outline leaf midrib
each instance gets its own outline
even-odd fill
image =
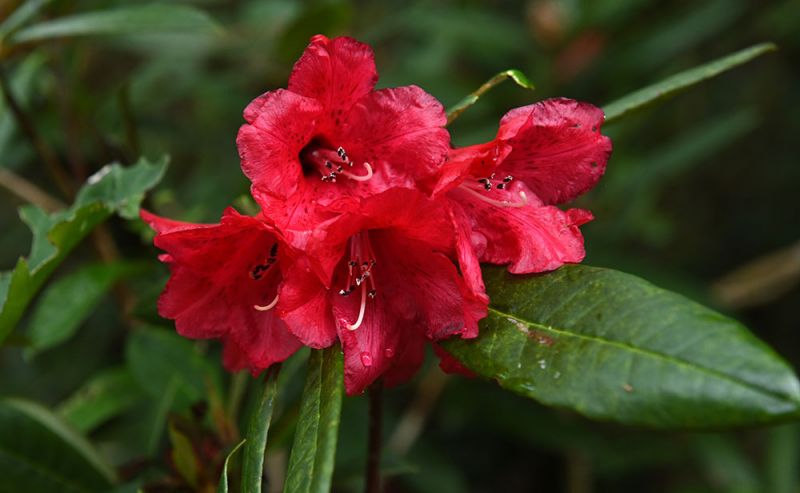
[[[500,316],[519,321],[537,330],[607,345],[647,357],[664,360],[676,365],[706,374],[748,388],[757,392],[769,395],[780,400],[794,404],[799,404],[800,400],[779,392],[759,386],[745,380],[727,374],[715,369],[699,365],[693,362],[664,353],[638,347],[619,341],[603,338],[598,336],[588,335],[570,331],[566,329],[560,329],[530,321],[502,311],[490,306],[488,310]]]

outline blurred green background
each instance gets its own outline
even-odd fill
[[[286,86],[288,74],[312,34],[351,35],[374,46],[382,87],[417,84],[450,106],[501,69],[519,68],[537,85],[533,93],[507,82],[484,97],[450,128],[456,145],[490,140],[506,110],[557,95],[585,100],[600,106],[669,75],[761,41],[777,42],[780,50],[604,129],[614,142],[614,152],[603,181],[577,204],[592,210],[597,219],[585,227],[588,264],[624,269],[741,319],[796,367],[800,367],[800,204],[800,167],[795,146],[800,135],[800,7],[796,1],[698,0],[581,0],[377,2],[327,1],[199,0],[175,2],[201,11],[171,20],[157,16],[109,29],[109,35],[44,39],[11,47],[0,45],[0,68],[22,110],[65,168],[68,188],[76,186],[109,161],[133,162],[140,156],[172,155],[168,175],[146,205],[164,215],[190,221],[214,221],[231,202],[248,211],[248,183],[239,169],[235,138],[245,104],[264,91]],[[387,492],[669,492],[796,493],[800,491],[800,427],[795,424],[722,433],[658,433],[597,423],[505,393],[491,382],[441,377],[432,361],[414,382],[387,392]],[[116,220],[107,227],[131,269],[122,285],[97,298],[79,331],[53,347],[33,351],[26,342],[31,320],[24,321],[11,344],[0,349],[0,393],[32,398],[76,420],[133,488],[146,484],[148,491],[207,491],[237,433],[239,396],[246,410],[252,390],[247,378],[222,375],[216,343],[189,344],[172,336],[170,324],[156,317],[155,301],[166,277],[141,226]],[[5,103],[0,103],[0,165],[64,202],[69,202]],[[364,398],[345,400],[334,491],[360,491],[366,436]],[[273,487],[280,482],[302,382],[302,354],[286,366],[268,468]],[[30,234],[15,212],[23,200],[6,188],[0,188],[0,265],[5,271],[28,249]],[[114,413],[82,421],[74,416],[99,372],[110,373],[121,390]],[[141,2],[66,0],[46,4],[30,23]],[[173,459],[180,429],[202,454],[208,477],[189,480]],[[98,259],[97,242],[87,241],[56,274],[65,276]],[[153,382],[174,373],[184,376],[169,401]],[[0,1],[0,17],[5,17],[27,1]],[[233,423],[213,419],[216,407],[228,405]],[[159,328],[138,329],[142,321]]]

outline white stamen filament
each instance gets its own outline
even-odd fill
[[[354,324],[347,324],[346,328],[351,331],[354,331],[358,329],[362,323],[364,318],[366,305],[367,293],[367,289],[366,283],[363,283],[361,287],[361,300],[359,314],[357,319]]]
[[[468,192],[486,203],[500,207],[522,207],[528,204],[527,194],[523,191],[519,191],[518,194],[521,200],[520,202],[500,201],[489,198],[482,193],[462,184],[459,188]]]
[[[277,304],[279,299],[279,295],[276,295],[274,299],[267,305],[261,306],[263,305],[255,305],[253,306],[255,310],[263,312],[268,311],[275,307]]]
[[[358,181],[363,182],[367,181],[372,178],[373,174],[372,168],[370,164],[366,162],[362,163],[368,172],[364,175],[355,175],[347,171],[342,171],[339,173],[351,179]]]

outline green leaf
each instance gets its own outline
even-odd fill
[[[712,78],[778,48],[773,43],[762,43],[708,63],[680,73],[621,98],[607,105],[603,108],[605,115],[605,123],[607,124],[618,120],[641,109],[661,101],[685,90],[699,83]]]
[[[208,363],[197,351],[193,342],[178,335],[172,330],[141,328],[134,331],[130,337],[126,350],[126,360],[132,376],[145,392],[153,398],[159,399],[174,392],[174,402],[170,402],[170,407],[185,408],[203,398],[207,383],[213,376],[213,370]]]
[[[464,111],[473,105],[486,93],[500,83],[510,78],[518,85],[523,88],[533,90],[534,86],[524,74],[518,70],[514,69],[510,69],[499,73],[488,80],[475,91],[464,98],[452,107],[447,110],[447,123],[448,125],[458,118]]]
[[[10,42],[15,44],[40,41],[65,37],[111,35],[132,35],[144,33],[209,32],[220,31],[218,25],[204,12],[188,5],[164,4],[154,3],[152,4],[118,8],[101,11],[86,12],[39,23],[18,31],[10,37]]]
[[[100,458],[88,442],[69,428],[48,410],[32,402],[14,399],[1,399],[0,404],[0,479],[0,491],[6,493],[53,493],[75,493],[102,492],[108,490],[114,479],[114,473]]]
[[[242,447],[246,440],[242,440],[232,449],[225,459],[223,469],[220,477],[220,481],[218,486],[217,493],[228,493],[228,469],[229,463],[231,459],[238,450]]]
[[[189,485],[196,488],[198,481],[198,472],[199,466],[193,445],[190,439],[171,423],[168,428],[168,433],[172,446],[171,457],[176,469]]]
[[[250,418],[244,450],[242,477],[242,491],[253,492],[261,492],[264,460],[266,445],[277,387],[279,365],[273,365],[266,373],[263,393],[260,398],[257,406],[254,410]]]
[[[570,264],[550,274],[535,276],[511,276],[501,269],[486,269],[485,280],[492,303],[478,339],[445,341],[444,347],[475,373],[495,380],[503,387],[551,406],[568,408],[592,418],[659,428],[703,429],[765,423],[797,416],[800,408],[800,385],[791,368],[741,324],[676,294],[660,289],[634,276],[610,270]]]
[[[0,38],[4,38],[19,28],[39,12],[39,11],[52,0],[28,0],[23,2],[5,19],[0,24]]]
[[[144,397],[143,392],[127,368],[121,367],[103,371],[93,376],[90,380],[71,396],[57,407],[57,412],[63,419],[82,432],[87,433],[103,423],[129,409]]]
[[[54,282],[45,290],[32,315],[29,335],[30,347],[26,352],[26,356],[31,356],[45,349],[58,345],[73,336],[80,326],[102,300],[107,292],[116,281],[131,274],[137,270],[136,265],[120,262],[108,264],[95,264],[84,267],[77,271]]]
[[[307,375],[300,407],[298,422],[290,457],[284,491],[288,493],[325,493],[330,491],[333,471],[342,402],[343,374],[342,351],[337,345],[323,350],[314,350],[309,357]]]
[[[25,206],[19,209],[21,218],[32,229],[33,237],[31,251],[27,259],[20,257],[14,270],[0,274],[0,343],[8,335],[22,316],[27,306],[46,280],[74,247],[96,226],[116,211],[128,218],[135,216],[143,194],[160,180],[166,168],[167,158],[165,157],[154,163],[142,159],[132,167],[124,168],[118,164],[110,165],[91,177],[79,193],[74,204],[67,210],[48,215],[36,206]]]

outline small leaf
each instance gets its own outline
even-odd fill
[[[75,393],[57,407],[57,412],[63,419],[82,432],[87,433],[112,418],[129,409],[145,396],[128,369],[121,367],[105,370],[95,375]]]
[[[791,368],[767,346],[738,323],[674,293],[667,292],[633,276],[611,270],[569,264],[552,273],[536,276],[511,276],[501,269],[486,269],[485,280],[492,303],[478,339],[445,341],[444,347],[475,373],[495,380],[503,387],[548,405],[572,409],[591,418],[659,428],[716,428],[772,422],[797,416],[800,405],[800,385]]]
[[[168,432],[172,448],[171,456],[173,464],[181,476],[190,485],[196,488],[198,481],[198,470],[199,466],[197,456],[196,458],[194,447],[190,439],[171,423],[168,428]]]
[[[312,351],[308,363],[307,376],[301,401],[298,422],[290,457],[284,491],[288,493],[328,493],[331,488],[331,479],[333,472],[342,401],[343,374],[342,351],[337,345],[326,349]]]
[[[118,8],[101,11],[86,12],[42,22],[20,30],[11,36],[10,42],[15,44],[40,41],[65,37],[111,35],[132,35],[144,33],[211,32],[218,31],[219,27],[206,13],[188,5],[162,4],[152,4]]]
[[[32,229],[33,237],[31,251],[27,259],[20,257],[14,270],[0,274],[0,343],[8,335],[22,316],[26,307],[53,271],[76,245],[96,226],[117,210],[126,217],[135,216],[138,205],[145,191],[153,187],[163,176],[167,162],[166,157],[154,163],[141,159],[136,165],[126,168],[116,164],[106,167],[102,173],[94,175],[79,193],[75,203],[67,210],[48,215],[36,206],[25,206],[20,209],[20,217]]]
[[[108,491],[114,479],[114,473],[100,458],[86,439],[71,430],[47,409],[35,403],[14,399],[1,399],[0,404],[0,479],[0,490],[30,493],[79,493]]]
[[[242,440],[232,449],[225,459],[223,469],[220,477],[220,481],[218,486],[217,493],[228,493],[228,469],[229,463],[231,459],[238,450],[242,447],[246,440]]]
[[[464,98],[451,108],[447,110],[447,123],[448,125],[458,118],[464,111],[473,105],[486,93],[500,83],[510,78],[518,85],[523,88],[533,90],[534,86],[524,74],[518,70],[514,69],[509,69],[495,75],[482,85],[475,91]]]
[[[603,107],[606,124],[616,121],[634,112],[679,93],[699,83],[712,78],[778,48],[772,43],[762,43],[708,63],[680,73],[621,98]]]
[[[116,281],[131,274],[138,269],[132,264],[118,262],[109,264],[95,264],[84,267],[77,271],[54,282],[45,290],[32,315],[29,336],[31,346],[26,352],[26,356],[31,356],[45,349],[58,345],[73,336],[80,326],[102,300],[107,292]]]
[[[276,395],[279,365],[274,365],[267,370],[264,385],[264,389],[259,401],[250,418],[244,450],[242,477],[242,491],[253,492],[261,492],[264,460],[267,439],[272,415],[274,400]]]
[[[126,349],[126,360],[132,376],[144,391],[153,398],[160,399],[174,391],[174,403],[170,402],[170,407],[186,408],[204,397],[206,381],[214,375],[213,370],[204,358],[197,352],[193,343],[170,330],[139,328],[132,333]]]

